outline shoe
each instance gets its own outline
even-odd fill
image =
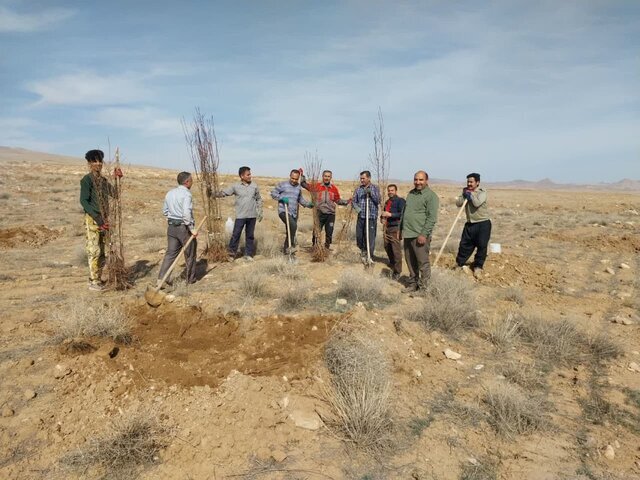
[[[96,282],[90,282],[89,285],[89,290],[94,291],[104,291],[105,289],[104,285],[102,283]]]
[[[468,275],[473,275],[473,272],[469,266],[465,265],[461,267],[462,272]]]
[[[403,289],[402,288],[402,293],[413,293],[419,290],[419,288],[417,284],[409,284],[408,286]]]
[[[245,256],[244,259],[246,262],[253,262],[254,260],[254,258],[250,256]]]
[[[483,269],[481,268],[475,268],[473,272],[473,275],[475,279],[481,279],[483,276]]]
[[[395,281],[399,281],[400,277],[400,274],[398,273],[392,273],[391,278],[391,279]]]

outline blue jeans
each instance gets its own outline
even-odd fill
[[[362,253],[366,254],[367,250],[366,241],[366,220],[362,217],[358,217],[356,227],[356,240],[358,248],[360,249]],[[370,254],[372,258],[373,256],[375,246],[376,232],[377,227],[376,218],[369,218],[369,242]]]
[[[243,228],[245,228],[245,255],[251,257],[255,256],[255,239],[254,234],[256,223],[256,218],[245,218],[243,219],[236,219],[234,223],[234,227],[229,246],[229,254],[235,256],[238,248]]]

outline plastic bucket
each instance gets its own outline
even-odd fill
[[[489,243],[490,253],[499,254],[501,253],[501,244],[497,243]]]

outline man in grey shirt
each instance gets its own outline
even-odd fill
[[[163,262],[159,272],[158,284],[191,236],[197,236],[193,214],[193,204],[191,190],[193,182],[190,172],[180,172],[177,177],[178,186],[167,193],[164,201],[163,212],[168,221],[168,244]],[[197,243],[194,238],[185,251],[187,278],[187,283],[191,284],[196,282],[196,261]]]
[[[252,176],[250,167],[244,166],[239,168],[239,173],[240,181],[233,184],[221,191],[218,196],[223,197],[235,195],[235,217],[234,227],[228,249],[228,252],[231,260],[235,259],[241,236],[243,229],[245,229],[245,257],[252,260],[255,253],[255,239],[254,234],[256,221],[262,221],[263,209],[262,211],[263,204],[257,184],[252,182]]]

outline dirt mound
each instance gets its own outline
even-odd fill
[[[38,226],[20,227],[0,229],[0,248],[14,248],[23,245],[35,247],[39,247],[55,239],[60,236],[61,232],[57,230],[53,230],[48,228],[43,225]]]
[[[544,236],[552,240],[564,242],[572,242],[591,250],[602,251],[611,251],[625,253],[640,253],[640,238],[638,235],[626,233],[617,235],[615,234],[606,233],[595,235],[593,233],[585,234],[583,232],[569,231],[561,232],[547,232]]]
[[[145,305],[132,307],[129,313],[138,321],[134,333],[138,341],[131,348],[123,348],[117,359],[125,368],[130,364],[147,380],[152,379],[185,386],[217,386],[231,371],[236,370],[244,374],[258,376],[286,376],[289,380],[306,377],[321,354],[322,347],[338,318],[321,316],[295,317],[275,316],[243,320],[236,316],[224,315],[208,316],[198,308],[175,307],[166,305],[156,311]]]

